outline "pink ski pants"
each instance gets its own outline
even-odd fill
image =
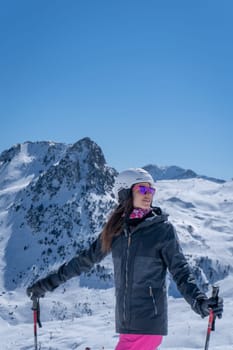
[[[163,336],[159,335],[152,335],[132,334],[120,334],[119,339],[119,340],[115,349],[116,350],[157,350],[157,347],[161,344]]]

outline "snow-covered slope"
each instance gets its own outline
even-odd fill
[[[49,142],[27,142],[13,147],[0,155],[0,309],[1,349],[5,350],[15,348],[24,350],[32,348],[33,340],[31,303],[25,295],[25,287],[33,280],[43,275],[88,245],[99,232],[108,214],[115,204],[112,188],[117,171],[106,164],[102,150],[90,138],[85,138],[72,145]],[[177,230],[184,252],[190,263],[201,287],[205,290],[213,283],[218,282],[225,300],[226,309],[223,320],[218,322],[219,331],[213,336],[215,343],[213,349],[233,350],[233,338],[231,330],[232,313],[233,251],[233,181],[221,182],[195,177],[186,179],[158,180],[154,203],[166,211]],[[42,349],[83,349],[90,344],[94,349],[112,349],[117,341],[114,331],[114,294],[111,255],[90,273],[69,281],[41,301],[41,318],[44,326],[39,332]],[[174,284],[170,281],[169,295],[170,313],[170,334],[160,349],[196,349],[203,348],[207,320],[201,320],[182,299],[173,298],[179,295]]]
[[[231,274],[233,270],[233,222],[232,218],[233,206],[233,182],[218,183],[202,179],[195,179],[164,181],[157,182],[157,204],[167,211],[178,232],[182,245],[184,251],[193,269],[195,275],[202,289],[206,291],[209,284],[213,284]]]

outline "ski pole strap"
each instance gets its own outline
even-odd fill
[[[213,310],[211,308],[210,311],[208,322],[207,332],[206,337],[205,346],[204,350],[208,350],[209,348],[210,335],[211,333],[212,327],[214,316]]]
[[[212,297],[218,299],[219,289],[219,287],[217,286],[213,286],[212,289]],[[215,329],[215,327],[216,315],[213,315],[213,317],[211,329],[213,332]]]
[[[34,315],[37,315],[33,317],[36,317],[36,322],[37,322],[39,327],[41,328],[42,326],[40,319],[40,307],[39,298],[33,297],[32,300],[33,301],[32,310],[34,311]]]
[[[208,350],[209,348],[209,344],[211,331],[214,331],[215,329],[215,323],[216,315],[215,317],[213,309],[210,308],[209,318],[208,321],[208,325],[206,337],[205,348],[203,349]],[[213,286],[212,289],[212,297],[214,298],[218,298],[219,288],[218,286]]]

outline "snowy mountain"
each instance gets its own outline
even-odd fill
[[[218,179],[211,177],[210,177],[203,175],[199,175],[192,170],[190,169],[184,169],[180,167],[176,166],[159,166],[150,164],[143,167],[146,170],[152,175],[155,180],[168,180],[183,179],[200,178],[208,180],[219,183],[223,183],[226,181],[222,179]]]
[[[0,193],[2,201],[1,209],[8,209],[1,211],[1,216],[5,216],[1,223],[1,232],[4,228],[4,242],[8,236],[6,245],[2,250],[5,263],[3,279],[6,290],[12,290],[24,283],[28,283],[33,275],[34,279],[51,268],[52,263],[60,263],[88,245],[99,231],[103,224],[107,213],[114,204],[114,197],[112,193],[112,188],[116,171],[107,166],[101,149],[90,139],[86,138],[70,146],[51,143],[33,143],[27,142],[2,153],[0,157],[0,172],[1,176]]]
[[[25,287],[32,281],[44,275],[82,249],[88,246],[100,231],[109,213],[116,203],[112,189],[117,171],[107,165],[102,151],[98,145],[87,137],[71,145],[51,142],[27,142],[15,146],[0,155],[0,276],[0,329],[6,330],[3,342],[3,350],[17,348],[24,350],[29,349],[31,340],[25,341],[30,333],[31,314],[28,300],[25,296]],[[161,175],[155,166],[144,166],[156,180],[157,189],[154,203],[166,211],[177,230],[184,252],[188,259],[199,284],[203,290],[207,291],[210,284],[218,282],[228,298],[232,293],[233,245],[233,181],[225,182],[214,179],[197,176],[190,171],[183,173],[181,168],[171,167]],[[100,344],[103,339],[98,337],[98,320],[108,329],[106,336],[112,331],[109,347],[113,348],[114,338],[114,288],[111,255],[89,273],[66,283],[43,300],[44,309],[43,321],[51,325],[53,329],[65,327],[65,323],[58,323],[65,320],[71,329],[75,319],[82,317],[87,332],[89,321],[96,329],[94,344],[98,344],[97,349],[101,349]],[[43,349],[69,349],[84,348],[85,340],[74,342],[63,340],[65,344],[55,347],[43,345]],[[7,335],[7,327],[18,326],[18,339],[9,343]],[[180,295],[169,276],[169,293],[171,300]],[[188,314],[190,308],[179,299],[182,310]],[[44,345],[50,341],[44,333]],[[26,327],[22,332],[21,324]],[[230,343],[226,342],[225,350]],[[190,347],[197,348],[190,343]],[[54,336],[51,336],[51,344]]]

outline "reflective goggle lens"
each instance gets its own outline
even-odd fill
[[[141,185],[135,185],[133,188],[134,191],[138,191],[140,194],[145,195],[146,193],[150,193],[150,194],[154,195],[155,191],[156,191],[155,188],[151,187],[149,187]]]

